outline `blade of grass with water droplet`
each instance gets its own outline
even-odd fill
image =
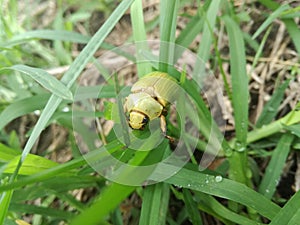
[[[255,210],[260,214],[270,219],[274,218],[279,211],[280,207],[263,196],[245,185],[235,181],[223,178],[218,183],[215,176],[210,175],[201,173],[201,172],[183,168],[179,171],[173,176],[167,179],[165,182],[185,188],[205,193],[230,200],[244,205],[251,208]],[[169,168],[172,167],[166,164],[164,168],[163,166],[157,171],[158,175],[158,178],[165,175],[166,171],[174,170],[174,168]]]
[[[287,133],[282,136],[279,141],[272,155],[271,160],[268,165],[265,173],[259,187],[259,192],[261,193],[268,198],[271,199],[276,189],[276,187],[280,179],[280,175],[282,174],[288,154],[289,154],[291,144],[294,138],[291,134]]]
[[[248,85],[248,77],[246,71],[246,63],[245,50],[242,32],[238,26],[228,15],[223,17],[229,38],[230,56],[230,69],[232,88],[232,102],[234,111],[235,129],[237,139],[242,145],[246,144],[247,133],[248,127],[248,102],[249,98]]]

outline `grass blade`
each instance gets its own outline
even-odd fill
[[[32,205],[24,204],[11,204],[10,209],[10,211],[23,213],[24,212],[28,213],[29,214],[37,214],[46,216],[51,217],[57,218],[65,220],[69,220],[73,218],[75,215],[75,214],[70,212],[61,210],[55,209],[48,207],[44,207]]]
[[[290,225],[294,225],[299,224],[300,218],[300,210],[299,206],[300,198],[300,191],[298,191],[285,205],[274,218],[269,225],[284,225],[282,224]]]
[[[203,224],[201,219],[197,205],[197,203],[195,202],[191,193],[188,189],[183,189],[183,196],[185,204],[185,205],[187,209],[188,214],[193,225],[201,225]]]
[[[159,183],[154,185],[149,186],[144,190],[143,201],[140,220],[139,224],[152,225],[161,225],[165,224],[165,219],[166,219],[169,197],[169,185],[163,183]]]
[[[173,65],[174,63],[174,45],[171,43],[175,43],[176,20],[179,6],[179,0],[176,0],[172,1],[160,1],[160,37],[161,45],[160,43],[159,64],[159,70],[163,72],[170,72],[169,70],[169,66],[167,65]]]
[[[279,7],[272,13],[268,17],[263,23],[256,31],[253,35],[252,38],[253,39],[257,38],[274,20],[280,16],[282,12],[290,8],[288,5],[283,5]]]
[[[29,31],[19,34],[15,35],[11,40],[7,42],[2,44],[1,47],[11,47],[30,41],[28,40],[37,39],[55,40],[68,41],[78,43],[83,43],[83,44],[87,43],[90,39],[90,37],[83,35],[79,33],[61,30],[32,30],[34,31]]]
[[[224,20],[228,35],[229,35],[230,59],[231,76],[232,88],[232,100],[234,111],[235,128],[237,140],[239,141],[242,146],[240,147],[244,147],[246,143],[248,124],[248,101],[249,97],[248,90],[248,79],[246,71],[246,61],[244,43],[242,33],[241,31],[234,21],[228,16],[224,16]]]
[[[215,26],[215,22],[217,17],[218,12],[221,1],[219,0],[215,0],[217,1],[211,1],[210,5],[205,16],[205,20],[201,42],[198,49],[197,55],[206,63],[210,56],[210,51],[213,35],[213,31]],[[194,70],[199,71],[197,70],[202,68],[200,68]]]
[[[296,125],[284,126],[285,129],[291,131],[292,134],[300,138],[300,124],[294,124]]]
[[[67,84],[67,87],[70,88],[93,55],[113,28],[117,22],[125,12],[132,2],[134,0],[123,0],[120,4],[116,10],[112,14],[105,23],[97,32],[83,50],[80,54],[71,65],[69,69],[65,74],[61,80],[63,83]],[[21,160],[24,160],[40,134],[62,100],[62,99],[52,95],[49,100],[47,104],[30,137],[24,149]]]
[[[104,218],[107,215],[124,199],[134,191],[135,187],[130,186],[126,186],[115,183],[113,183],[109,186],[102,192],[100,197],[93,205],[78,216],[72,221],[71,221],[70,225],[83,225],[81,224],[90,225],[99,224]]]
[[[258,225],[262,224],[252,220],[244,216],[234,212],[230,210],[220,203],[213,197],[209,195],[200,192],[196,192],[196,195],[199,200],[199,208],[208,213],[218,218],[226,224],[230,224],[229,220],[230,222],[231,220],[234,224],[245,225]]]
[[[264,107],[262,112],[256,123],[256,127],[261,127],[266,124],[269,124],[275,117],[277,113],[280,103],[283,99],[285,91],[289,84],[290,80],[287,80],[277,88],[272,95],[271,99],[268,101]]]
[[[281,208],[275,204],[262,195],[249,188],[243,184],[227,179],[218,176],[214,176],[187,169],[181,169],[177,174],[170,178],[166,180],[167,183],[175,185],[193,190],[198,191],[237,202],[253,209],[260,213],[262,215],[270,219],[274,218]],[[175,171],[175,168],[168,168],[171,166],[165,165],[165,168],[161,167],[158,175],[159,177],[164,176],[165,172],[170,170]]]
[[[58,165],[57,163],[43,157],[31,154],[29,154],[23,164],[19,172],[19,174],[24,175],[29,175],[34,174],[46,169],[54,167]],[[13,159],[5,166],[4,173],[13,173],[20,158],[21,157],[16,157]]]
[[[133,37],[136,45],[137,57],[136,61],[137,65],[138,75],[140,77],[151,72],[151,66],[149,63],[145,62],[145,59],[141,53],[143,51],[148,51],[149,49],[146,42],[147,38],[144,24],[142,1],[135,1],[131,6],[131,17],[133,33]]]
[[[288,126],[299,123],[300,121],[300,111],[296,110],[292,111],[283,117],[277,120],[258,129],[256,129],[250,132],[249,133],[247,140],[248,143],[254,142],[256,141],[272,135],[281,131]]]
[[[181,32],[177,38],[175,42],[179,45],[186,48],[189,47],[190,43],[192,42],[202,29],[203,27],[204,21],[200,16],[198,12],[196,15],[192,17],[192,18],[186,26]],[[179,54],[175,56],[178,58],[180,57],[180,54]]]
[[[40,84],[55,95],[63,99],[73,100],[73,96],[70,90],[62,83],[53,76],[44,70],[37,68],[30,67],[25,65],[15,65],[13,66],[8,68],[4,68],[5,71],[7,69],[17,71],[29,76],[30,77]]]
[[[16,101],[8,106],[1,112],[0,117],[0,130],[2,130],[9,122],[18,117],[34,111],[42,109],[46,104],[46,103],[50,96],[50,94],[41,94],[39,95],[33,96],[31,97]]]
[[[290,147],[292,142],[294,138],[294,136],[288,133],[282,136],[279,141],[272,155],[271,160],[268,165],[264,176],[259,187],[259,192],[269,199],[271,199],[276,189],[276,187],[280,179],[280,176],[283,170],[288,155],[290,151]]]
[[[32,184],[41,181],[46,180],[52,177],[54,177],[67,172],[75,168],[78,168],[86,164],[85,158],[82,157],[71,161],[67,163],[58,165],[58,166],[48,169],[33,175],[20,179],[19,180],[12,183],[4,184],[0,186],[0,193],[13,189],[17,189],[22,187],[26,185]]]
[[[0,224],[4,224],[4,221],[6,217],[11,200],[13,192],[12,190],[5,192],[0,195]]]
[[[300,53],[300,41],[299,43],[300,37],[300,31],[297,24],[295,23],[294,18],[290,18],[292,19],[282,19],[283,23],[284,22],[288,32],[291,37],[296,48],[298,53]],[[267,7],[272,10],[275,10],[281,6],[278,2],[270,0],[259,0],[259,2]]]
[[[246,71],[246,61],[244,43],[242,33],[237,25],[229,16],[225,15],[223,19],[224,19],[225,24],[229,38],[230,58],[230,67],[232,90],[232,102],[234,113],[236,140],[237,140],[234,147],[235,150],[229,160],[230,165],[229,176],[233,180],[249,185],[250,180],[247,176],[248,167],[246,150],[246,146],[248,127],[248,100],[249,96],[248,89],[248,79]]]
[[[76,80],[86,65],[96,51],[121,17],[126,11],[130,5],[134,0],[123,0],[116,9],[103,25],[92,38],[72,64],[61,80],[61,82],[70,88]],[[15,179],[23,162],[29,153],[34,144],[47,123],[63,99],[55,95],[52,95],[49,100],[36,125],[33,130],[31,135],[24,149],[20,160],[13,175],[12,175],[10,179],[11,184]]]

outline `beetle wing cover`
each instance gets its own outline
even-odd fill
[[[150,120],[154,119],[160,116],[162,112],[163,108],[161,104],[160,104],[155,100],[148,94],[143,92],[138,92],[140,93],[136,93],[130,94],[126,100],[126,111],[131,112],[129,111],[134,111],[141,112],[149,117]]]
[[[156,97],[170,103],[174,102],[176,100],[179,89],[179,85],[175,79],[166,73],[164,73],[156,71],[146,75],[134,84],[131,90],[134,93],[141,92],[145,92],[149,94],[153,97]]]

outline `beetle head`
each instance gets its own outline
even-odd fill
[[[129,124],[132,129],[143,129],[145,126],[149,121],[149,117],[143,113],[141,112],[135,111],[131,111],[129,114]]]

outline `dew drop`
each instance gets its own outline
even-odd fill
[[[64,112],[69,112],[70,111],[69,107],[65,107],[61,110]]]
[[[177,185],[175,184],[174,186],[180,189],[183,187],[181,185]]]
[[[34,113],[35,115],[39,116],[41,113],[41,111],[39,110],[35,110]]]
[[[235,148],[238,152],[242,152],[246,150],[246,146],[245,146],[239,142],[236,142],[235,147]]]
[[[215,177],[215,181],[218,183],[222,181],[223,178],[221,178],[223,177],[219,175]]]

